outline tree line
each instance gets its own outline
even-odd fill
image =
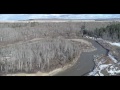
[[[92,37],[101,38],[106,39],[104,40],[116,41],[120,41],[120,23],[111,23],[111,24],[105,27],[97,28],[94,30],[89,31],[88,29],[87,31],[84,25],[83,31],[83,35],[87,35]]]

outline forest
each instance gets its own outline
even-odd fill
[[[57,68],[62,67],[66,64],[72,62],[75,57],[79,55],[80,51],[80,49],[79,45],[74,43],[74,42],[63,39],[64,38],[56,38],[46,38],[39,40],[37,40],[29,42],[19,43],[4,47],[1,47],[0,50],[0,74],[15,73],[19,72],[34,73],[38,71],[44,72],[48,72]]]
[[[93,30],[89,31],[90,30],[86,30],[85,26],[83,26],[83,35],[87,35],[92,37],[101,38],[107,40],[118,42],[120,42],[120,23],[111,23],[111,24],[106,26],[106,27],[97,28]]]
[[[53,23],[47,22],[39,22],[17,23],[9,23],[4,22],[0,23],[0,74],[14,73],[23,72],[28,73],[40,71],[43,72],[48,72],[60,67],[62,67],[68,63],[72,62],[75,58],[79,55],[83,48],[82,49],[79,45],[72,41],[66,40],[69,39],[78,39],[85,35],[89,35],[89,36],[101,38],[109,40],[115,40],[120,41],[120,23],[115,24],[108,22],[60,22],[56,23],[52,22]],[[80,45],[85,48],[83,44]]]

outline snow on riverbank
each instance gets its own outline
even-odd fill
[[[110,76],[120,74],[120,67],[118,67],[119,65],[119,63],[114,64],[116,63],[112,64],[111,62],[110,64],[104,63],[102,63],[102,59],[96,66],[94,70],[87,75],[90,76]],[[96,61],[97,61],[97,60],[96,59]],[[105,74],[105,72],[106,72],[106,73]]]
[[[99,58],[100,56],[98,58],[94,58],[94,61],[96,65],[95,66],[94,70],[87,75],[90,76],[111,76],[115,75],[120,74],[120,62],[117,61],[119,60],[116,60],[114,56],[113,56],[111,51],[110,53],[109,51],[108,56],[104,56],[107,58],[101,57],[103,58]],[[120,42],[113,42],[105,40],[101,38],[97,38],[86,36],[84,37],[90,39],[94,40],[101,41],[106,44],[106,47],[110,45],[111,45],[110,49],[113,45],[114,46],[120,47]]]
[[[120,74],[120,66],[119,68],[120,64],[111,54],[110,52],[108,55],[109,56],[105,56],[109,58],[103,58],[105,57],[99,58],[100,56],[97,58],[96,57],[94,61],[96,65],[95,66],[94,70],[87,75],[90,76],[110,76]]]
[[[115,63],[119,62],[110,54],[112,53],[108,53],[109,58]]]
[[[111,45],[120,47],[120,42],[112,42],[105,40],[101,38],[98,38],[87,36],[84,37],[86,38],[94,40],[102,40],[106,42],[107,43],[111,44]]]
[[[104,75],[101,71],[109,67],[111,64],[101,64],[103,65],[96,66],[96,67],[93,71],[88,74],[88,76],[104,76]]]
[[[120,47],[120,41],[119,43],[113,42],[115,43],[109,42],[111,45]]]
[[[94,40],[98,40],[96,38],[88,36],[85,36],[85,38],[91,39]]]

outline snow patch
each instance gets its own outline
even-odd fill
[[[108,55],[113,62],[115,63],[119,62],[109,53]]]
[[[106,69],[109,74],[111,75],[115,75],[120,73],[120,70],[117,70],[116,67],[112,66],[108,67],[110,68],[110,70]]]
[[[99,76],[99,74],[95,74],[95,76]]]
[[[107,43],[108,43],[113,46],[117,46],[120,47],[120,42],[112,42],[105,40],[103,40]]]
[[[88,36],[85,37],[93,40],[102,40],[106,42],[107,43],[111,44],[111,45],[120,47],[120,42],[116,43],[118,42],[112,42],[105,40],[104,40],[101,38],[96,38]]]
[[[112,64],[103,64],[98,66],[91,72],[90,72],[88,76],[103,76],[105,75],[101,73],[102,70],[107,68]]]
[[[102,70],[106,68],[110,65],[112,64],[104,64],[99,66],[100,70]]]
[[[115,43],[109,42],[111,45],[120,47],[120,43],[119,43],[113,42]]]
[[[86,38],[94,40],[98,40],[96,38],[88,36],[85,36]]]

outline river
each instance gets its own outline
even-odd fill
[[[100,44],[93,40],[88,39],[84,39],[92,43],[95,48],[96,46],[97,50],[95,51],[89,52],[85,52],[81,53],[80,57],[76,63],[75,62],[75,66],[74,64],[71,68],[68,68],[68,69],[57,74],[54,76],[84,76],[88,73],[93,70],[95,66],[94,59],[94,55],[102,55],[100,54],[106,55],[108,52],[108,50],[107,50],[100,45]]]

